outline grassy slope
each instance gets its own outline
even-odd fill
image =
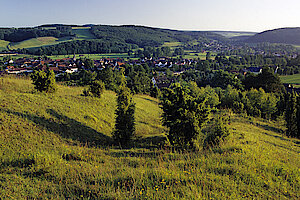
[[[26,48],[31,48],[45,46],[58,44],[62,42],[72,41],[70,39],[70,37],[59,38],[51,37],[37,37],[39,38],[34,38],[26,40],[19,42],[14,43],[10,43],[10,49],[16,49],[21,48],[19,49]]]
[[[77,38],[80,39],[96,39],[96,37],[91,33],[89,29],[91,28],[83,28],[79,27],[81,28],[73,28],[72,32],[75,33]]]
[[[32,93],[32,87],[29,80],[5,79],[0,84],[0,162],[0,198],[9,199],[38,198],[45,199],[49,198],[60,199],[64,198],[79,199],[226,199],[299,199],[300,181],[300,140],[286,138],[281,135],[282,127],[280,123],[263,121],[259,119],[242,117],[231,114],[231,128],[233,133],[229,142],[218,149],[212,151],[195,153],[173,153],[166,149],[152,148],[162,139],[160,135],[165,132],[159,121],[160,112],[156,100],[147,96],[135,96],[137,129],[138,135],[146,137],[136,141],[136,145],[149,144],[144,147],[123,150],[107,147],[114,124],[115,94],[107,91],[100,100],[98,99],[80,96],[82,88],[72,88],[61,86],[55,95],[47,95]]]
[[[293,74],[295,75],[282,76],[280,77],[282,82],[285,83],[293,84],[298,85],[300,85],[300,74]]]
[[[4,40],[0,40],[0,51],[3,50],[7,49],[7,44],[8,46],[9,42]]]

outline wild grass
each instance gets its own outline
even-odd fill
[[[42,94],[34,92],[30,80],[11,78],[1,78],[0,85],[0,199],[299,199],[300,181],[300,140],[283,137],[284,125],[282,119],[274,122],[251,117],[225,112],[230,118],[231,135],[229,141],[220,147],[204,151],[179,151],[163,146],[165,131],[159,120],[160,110],[156,99],[143,95],[138,95],[133,98],[136,104],[137,137],[132,149],[120,149],[111,145],[110,134],[114,126],[114,112],[116,105],[114,92],[106,91],[101,99],[81,96],[83,88],[58,86],[58,92],[52,95]]]

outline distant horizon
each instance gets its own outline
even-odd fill
[[[2,10],[0,13],[0,19],[5,19],[0,21],[0,27],[31,27],[46,24],[90,24],[121,25],[128,24],[162,28],[176,30],[201,31],[223,31],[246,32],[261,32],[278,28],[293,27],[300,27],[300,11],[300,2],[297,0],[285,0],[284,2],[277,0],[253,0],[249,1],[229,0],[212,0],[208,1],[200,0],[154,0],[150,1],[130,0],[50,0],[46,0],[42,1],[38,0],[0,0]]]
[[[114,26],[140,26],[154,28],[165,29],[181,31],[199,31],[220,32],[239,32],[254,33],[258,33],[266,31],[271,30],[286,28],[300,28],[300,26],[296,27],[279,27],[272,29],[268,29],[261,31],[243,30],[228,30],[214,29],[208,30],[210,29],[197,30],[193,29],[187,30],[189,29],[180,29],[164,27],[160,27],[147,25],[139,24],[105,24],[87,23],[80,24],[72,23],[45,23],[41,24],[35,25],[15,26],[0,26],[0,28],[30,28],[37,27],[45,25],[55,25],[59,24],[64,25],[73,25],[77,26],[94,25]]]

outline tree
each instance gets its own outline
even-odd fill
[[[300,96],[298,96],[297,99],[297,116],[296,114],[297,122],[297,126],[298,132],[296,137],[299,138],[300,138]]]
[[[122,74],[122,80],[118,93],[117,103],[116,116],[115,130],[113,133],[113,138],[116,143],[122,147],[128,147],[128,146],[134,135],[135,129],[135,120],[134,116],[135,110],[135,105],[133,101],[132,96],[130,89],[126,86],[126,82],[125,77],[123,71]]]
[[[104,83],[101,81],[93,81],[87,90],[84,90],[83,92],[85,96],[89,96],[94,95],[92,96],[98,97],[100,98],[103,93],[103,92],[105,88]]]
[[[288,93],[286,96],[286,110],[285,117],[287,129],[286,134],[288,136],[294,137],[297,136],[298,132],[297,121],[297,104],[296,95],[293,93]]]
[[[169,141],[170,141],[171,145],[184,148],[185,147],[189,148],[194,146],[194,142],[198,135],[201,134],[201,129],[204,124],[208,119],[209,111],[205,105],[205,101],[199,103],[191,96],[187,94],[182,86],[178,82],[170,88],[164,89],[161,102],[160,104],[163,110],[162,119],[163,125],[169,128],[169,132],[167,136]]]
[[[31,78],[35,87],[34,88],[40,92],[53,93],[56,91],[55,79],[55,75],[53,71],[54,70],[47,70],[46,72],[41,70],[37,71],[35,71],[31,76]]]
[[[206,60],[210,60],[211,58],[211,52],[207,52],[206,56]]]

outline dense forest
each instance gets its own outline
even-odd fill
[[[73,36],[71,31],[61,31],[56,29],[52,29],[46,30],[48,29],[30,28],[0,28],[0,40],[4,40],[12,42],[18,42],[29,39],[39,37],[53,36],[58,38],[68,36]]]
[[[246,42],[255,43],[260,43],[264,42],[275,43],[294,44],[300,45],[300,28],[280,28],[282,29],[278,29],[266,31],[259,33],[253,36],[246,40]]]

